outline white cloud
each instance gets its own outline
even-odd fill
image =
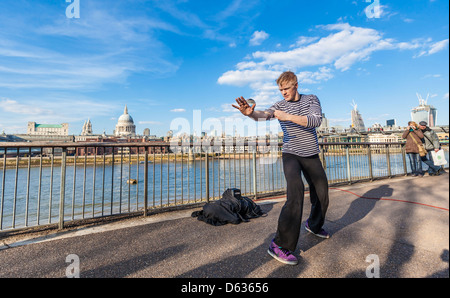
[[[18,133],[25,133],[27,121],[34,121],[40,123],[72,123],[100,116],[106,116],[112,114],[121,108],[112,103],[100,103],[98,99],[91,98],[80,95],[65,95],[61,93],[54,93],[43,96],[30,98],[29,97],[21,98],[0,98],[0,108],[1,120],[5,122],[4,126],[6,130]],[[69,129],[73,129],[71,124]]]
[[[255,87],[260,86],[256,83],[274,82],[282,71],[289,69],[297,72],[300,81],[307,84],[318,83],[329,80],[333,77],[333,69],[329,66],[334,66],[335,69],[343,71],[347,70],[354,64],[359,61],[368,59],[373,52],[385,49],[391,49],[395,47],[392,40],[387,39],[383,39],[382,34],[373,29],[349,26],[351,25],[342,23],[330,25],[322,26],[317,27],[326,31],[339,31],[322,38],[316,37],[308,37],[302,36],[298,38],[295,47],[287,51],[256,51],[245,61],[240,62],[236,66],[236,70],[231,70],[226,72],[218,79],[218,83],[237,86],[244,86],[249,85]],[[318,67],[317,71],[300,71],[308,67]]]
[[[324,66],[325,67],[320,67],[319,70],[314,72],[306,71],[299,72],[297,75],[299,81],[304,84],[315,84],[326,81],[334,77],[332,69]]]
[[[441,74],[428,74],[424,76],[420,79],[435,78],[441,78]]]
[[[301,46],[289,51],[267,52],[257,52],[253,53],[253,58],[262,60],[260,65],[278,65],[288,69],[297,69],[310,66],[325,65],[333,63],[337,69],[344,70],[349,69],[351,65],[370,56],[371,52],[384,49],[391,48],[393,44],[388,40],[383,40],[381,33],[373,29],[349,26],[349,24],[333,24],[335,25],[318,26],[327,31],[340,31],[322,38],[316,42],[303,47]]]
[[[40,115],[47,114],[47,115],[52,113],[51,111],[39,108],[34,105],[22,104],[14,100],[13,100],[6,98],[0,98],[0,109],[7,113],[19,114],[28,115]]]
[[[237,13],[239,12],[239,11],[242,7],[244,1],[242,0],[233,0],[224,10],[220,11],[217,15],[217,19],[221,21],[233,16]]]
[[[291,48],[303,46],[307,44],[309,44],[319,39],[319,37],[311,37],[301,36],[297,39],[296,43],[290,46]]]
[[[278,71],[251,69],[247,69],[245,70],[241,70],[229,71],[225,73],[218,79],[218,83],[221,84],[239,86],[243,86],[251,84],[256,82],[272,80],[276,80],[277,76],[281,73]]]
[[[178,113],[181,112],[185,112],[186,110],[182,108],[178,108],[170,110],[172,112]]]
[[[427,56],[435,54],[448,48],[449,43],[449,39],[447,39],[437,42],[431,43],[431,39],[428,39],[417,46],[422,49],[420,53],[419,54],[414,56],[414,58],[417,58],[423,56]]]
[[[448,44],[448,40],[432,44],[430,39],[416,39],[405,42],[398,42],[391,38],[385,38],[382,32],[369,28],[351,26],[347,23],[337,23],[339,24],[320,25],[315,28],[330,33],[323,37],[314,36],[310,37],[300,36],[294,44],[290,46],[289,50],[263,51],[257,51],[245,57],[243,61],[237,63],[234,70],[230,70],[222,74],[218,79],[218,83],[223,85],[244,86],[249,86],[253,91],[252,97],[260,104],[267,104],[279,98],[279,93],[274,82],[281,72],[288,70],[294,71],[297,75],[301,84],[316,84],[324,82],[333,78],[335,71],[346,71],[359,62],[369,60],[373,53],[384,50],[415,50],[429,48],[428,53],[432,54],[445,48]]]
[[[27,42],[27,39],[8,37],[0,37],[0,59],[12,57],[15,59],[4,59],[0,71],[0,87],[11,88],[29,88],[70,90],[77,89],[97,89],[107,83],[125,83],[129,75],[136,72],[145,72],[162,74],[173,73],[178,69],[179,62],[171,57],[168,48],[154,37],[154,30],[178,33],[177,28],[169,24],[153,18],[137,16],[131,17],[122,15],[119,11],[106,7],[99,7],[93,2],[86,2],[83,11],[83,16],[75,22],[70,22],[65,18],[53,18],[33,26],[21,28],[27,32],[27,36],[33,43]],[[46,40],[64,40],[64,46],[49,46]]]
[[[155,125],[162,125],[162,123],[158,121],[139,121],[138,123],[142,125],[148,124]]]
[[[431,55],[441,51],[447,48],[449,44],[449,39],[446,39],[435,43],[431,45],[429,51],[428,50],[428,55]]]
[[[137,69],[132,65],[111,64],[111,60],[100,57],[94,57],[83,59],[61,55],[55,55],[55,58],[26,60],[14,63],[8,63],[9,65],[0,67],[0,86],[10,88],[27,88],[50,89],[61,89],[96,88],[104,83],[113,82],[123,82],[127,75],[127,73]],[[21,67],[24,63],[29,65],[25,68]]]
[[[175,32],[184,35],[195,36],[203,39],[207,39],[215,41],[224,42],[231,47],[236,47],[236,39],[239,39],[239,36],[252,20],[247,14],[253,11],[255,7],[259,5],[259,0],[240,0],[226,1],[227,7],[222,7],[223,3],[217,3],[213,1],[202,4],[204,10],[207,5],[212,5],[208,18],[204,18],[197,12],[192,12],[186,4],[190,1],[180,0],[166,0],[162,1],[156,0],[152,1],[153,6],[168,14],[174,19],[175,23],[179,23],[180,32]],[[238,24],[232,32],[224,32],[227,26],[227,18],[239,18]],[[214,11],[219,8],[221,11]]]
[[[37,98],[33,97],[33,98],[28,97],[17,99],[22,105],[39,107],[43,112],[39,116],[45,117],[45,114],[50,114],[62,119],[66,118],[79,120],[87,117],[91,117],[101,115],[105,116],[113,114],[118,110],[123,110],[123,106],[122,103],[117,104],[113,102],[102,102],[97,98],[93,98],[77,94],[54,93],[52,94],[44,95]]]
[[[338,70],[345,71],[351,68],[355,63],[368,60],[374,52],[385,50],[413,50],[428,47],[428,53],[432,54],[444,49],[448,44],[448,39],[430,45],[431,39],[415,39],[410,42],[397,42],[393,39],[384,38],[382,33],[374,29],[352,26],[347,23],[316,26],[325,31],[338,31],[321,38],[301,36],[289,51],[256,51],[245,60],[236,65],[236,70],[227,71],[218,79],[218,83],[240,86],[250,85],[254,82],[276,79],[277,75],[284,70],[300,71],[305,68],[327,66],[323,69],[315,72],[309,72],[300,73],[307,83],[324,81],[332,77],[332,71],[331,66]]]
[[[263,31],[255,31],[253,34],[251,39],[249,43],[253,46],[261,45],[263,41],[267,39],[269,36],[270,35]]]

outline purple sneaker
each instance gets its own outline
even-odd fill
[[[327,232],[322,228],[318,233],[315,233],[309,228],[308,219],[305,223],[305,229],[309,232],[313,234],[318,237],[327,239],[330,238],[330,234]]]
[[[292,252],[287,249],[285,249],[276,245],[272,239],[272,241],[268,250],[269,255],[270,255],[277,260],[285,264],[292,265],[297,265],[298,261],[296,257],[292,254]]]

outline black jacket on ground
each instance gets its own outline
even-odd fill
[[[233,197],[233,189],[227,189],[223,194],[220,200],[208,203],[203,206],[203,210],[193,212],[191,216],[195,217],[199,220],[215,226],[221,226],[229,223],[234,224],[238,224],[242,222],[248,222],[252,218],[256,218],[264,215],[260,207],[249,198],[240,196],[240,190],[237,190],[239,195]]]

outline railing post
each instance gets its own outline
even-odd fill
[[[0,205],[0,232],[3,228],[3,218],[4,206],[5,188],[6,167],[7,159],[7,149],[5,146],[4,150],[3,161],[3,165],[2,184],[2,189]]]
[[[12,227],[15,228],[16,209],[17,194],[18,180],[18,176],[19,170],[18,172],[19,167],[20,155],[20,149],[18,146],[17,151],[15,173],[14,195],[13,203],[12,222]]]
[[[147,215],[148,201],[148,147],[144,147],[145,151],[144,158],[144,199],[144,217],[148,216]],[[138,162],[138,167],[139,165],[139,160]]]
[[[388,176],[390,179],[392,175],[391,170],[390,155],[389,144],[384,145],[386,146],[386,154],[387,164],[388,172]]]
[[[370,146],[372,145],[368,144],[368,156],[369,172],[370,180],[373,181],[373,176],[372,159],[371,150]]]
[[[322,163],[322,167],[323,167],[325,171],[327,167],[325,156],[325,152],[324,154],[325,147],[323,145],[319,145],[321,146],[320,154],[320,158]]]
[[[256,169],[256,145],[255,148],[252,154],[253,171],[252,176],[253,180],[253,184],[254,200],[258,199],[257,198],[257,186]]]
[[[66,152],[67,148],[62,147],[61,166],[61,181],[60,194],[59,223],[59,228],[60,230],[64,228],[64,216],[65,186],[66,166]]]
[[[209,204],[210,199],[209,188],[209,158],[208,149],[205,153],[205,178],[206,196],[206,200]]]
[[[350,162],[349,145],[346,145],[346,157],[347,171],[348,181],[350,185],[351,183],[351,175]]]
[[[405,150],[405,146],[401,145],[402,156],[403,164],[404,172],[404,174],[406,177],[408,173],[407,172],[406,154]]]
[[[25,214],[25,225],[27,228],[28,224],[28,212],[29,206],[30,182],[31,164],[31,147],[29,147],[28,156],[27,181],[27,188]]]

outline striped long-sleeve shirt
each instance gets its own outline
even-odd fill
[[[269,119],[274,118],[273,113],[276,110],[280,110],[289,114],[299,116],[306,116],[308,120],[306,126],[299,125],[290,121],[279,121],[284,135],[282,152],[294,154],[302,157],[306,157],[314,155],[320,152],[317,139],[316,128],[320,126],[322,121],[322,111],[319,99],[314,95],[301,95],[300,101],[294,102],[284,100],[277,102],[265,112],[270,113]]]

